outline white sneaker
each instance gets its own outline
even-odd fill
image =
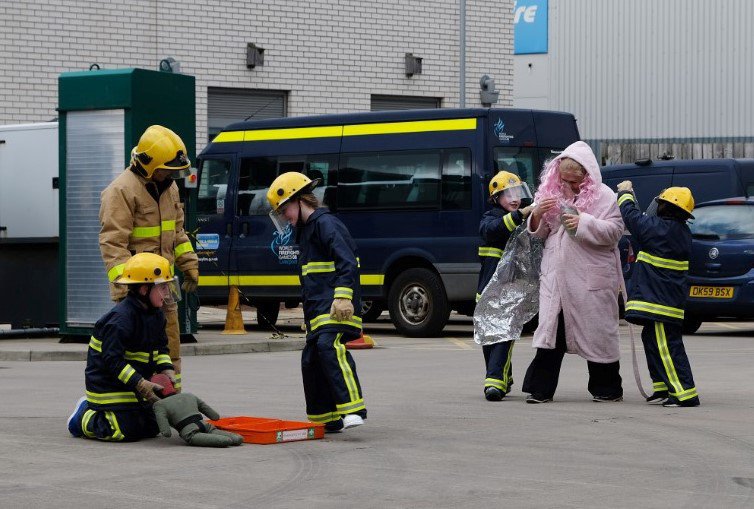
[[[76,417],[83,413],[87,406],[86,402],[87,402],[86,396],[82,396],[77,402],[73,412],[69,417],[67,421],[67,426],[70,433],[75,437],[79,437],[83,436],[83,432],[79,427],[80,423],[77,421],[73,422]]]
[[[365,424],[363,418],[356,414],[348,414],[343,417],[343,429],[347,429]]]

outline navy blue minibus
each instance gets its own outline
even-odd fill
[[[293,228],[279,234],[268,217],[267,189],[277,175],[294,170],[323,180],[314,193],[346,224],[358,246],[365,322],[387,309],[397,330],[404,335],[422,337],[438,335],[447,322],[451,310],[472,314],[479,268],[477,251],[480,243],[478,223],[487,205],[487,183],[499,169],[518,174],[533,190],[542,164],[580,137],[574,116],[568,113],[512,109],[432,109],[298,117],[236,123],[225,128],[198,157],[197,250],[200,261],[199,295],[204,303],[227,303],[229,285],[238,286],[249,303],[257,307],[260,324],[274,324],[282,302],[292,308],[301,298],[296,264],[298,253]]]

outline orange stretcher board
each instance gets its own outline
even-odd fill
[[[271,444],[305,440],[320,439],[324,437],[324,424],[309,422],[289,421],[272,418],[241,416],[237,416],[208,421],[219,429],[236,433],[242,436],[245,443],[264,444]]]

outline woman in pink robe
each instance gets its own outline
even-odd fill
[[[528,229],[534,235],[545,239],[540,281],[539,325],[534,335],[533,346],[538,350],[526,373],[522,390],[530,395],[526,402],[537,403],[551,401],[557,387],[561,363],[566,352],[577,354],[587,360],[589,375],[588,389],[595,401],[621,401],[623,394],[619,370],[618,295],[622,286],[622,275],[617,244],[625,230],[614,192],[602,182],[599,166],[589,146],[580,141],[572,144],[548,164],[542,174],[540,187],[535,197],[536,205],[528,221]]]

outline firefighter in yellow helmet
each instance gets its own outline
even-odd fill
[[[367,413],[354,360],[345,347],[346,342],[359,338],[362,331],[359,266],[356,245],[345,225],[325,207],[321,207],[312,191],[319,182],[297,172],[288,172],[276,177],[266,194],[272,209],[270,216],[277,229],[282,230],[294,225],[300,252],[298,262],[301,269],[300,279],[301,283],[304,317],[307,333],[301,363],[307,415],[310,421],[324,423],[326,432],[336,432],[363,424]]]
[[[189,172],[190,163],[185,145],[178,135],[166,127],[154,125],[147,128],[132,151],[130,164],[101,194],[99,245],[109,280],[111,297],[116,302],[124,298],[127,292],[125,288],[112,284],[121,276],[126,262],[133,254],[146,252],[159,254],[169,261],[171,272],[175,264],[184,274],[183,290],[189,292],[195,291],[198,284],[198,259],[184,229],[184,212],[180,201],[178,188],[172,179],[184,176]],[[180,389],[180,337],[176,304],[172,303],[163,308],[167,321],[166,329],[171,358],[178,374],[177,388]]]
[[[481,268],[479,275],[476,300],[479,301],[482,293],[495,272],[511,233],[524,221],[532,209],[531,202],[532,196],[527,184],[520,179],[518,175],[507,171],[499,171],[489,182],[489,201],[494,207],[485,212],[480,222],[479,231],[483,241],[478,251]],[[511,361],[513,341],[505,341],[482,346],[486,369],[484,385],[485,398],[490,401],[499,401],[509,392],[512,381],[512,370]]]
[[[164,373],[172,382],[176,376],[169,356],[165,326],[164,306],[173,305],[180,294],[168,260],[154,253],[139,253],[125,261],[123,273],[115,281],[126,293],[126,297],[96,322],[89,344],[85,374],[86,396],[80,399],[68,421],[68,430],[73,436],[109,441],[132,441],[156,436],[159,430],[151,404],[159,400],[156,392],[164,387],[149,380],[155,373]]]

